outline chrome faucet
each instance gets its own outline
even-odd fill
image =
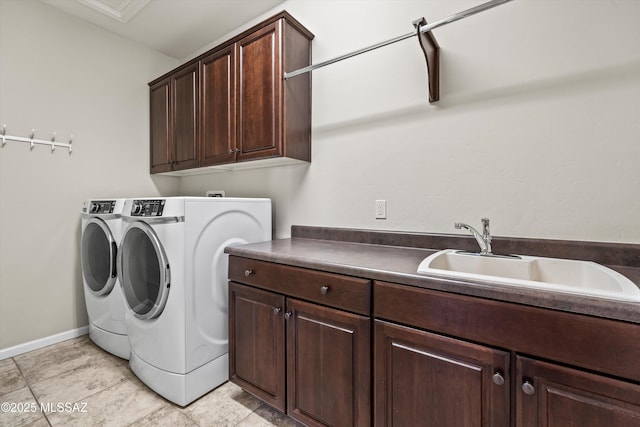
[[[489,223],[489,218],[482,218],[481,220],[483,228],[483,233],[481,234],[474,228],[468,224],[457,222],[454,225],[456,229],[466,229],[471,233],[478,243],[480,247],[480,255],[492,255],[491,241],[492,239],[490,234]]]

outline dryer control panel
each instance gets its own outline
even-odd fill
[[[83,206],[83,210],[85,213],[96,214],[113,214],[116,203],[115,201],[97,201],[93,200]]]
[[[132,204],[131,214],[132,216],[149,217],[153,217],[162,216],[166,200],[159,199],[157,200],[134,200]]]

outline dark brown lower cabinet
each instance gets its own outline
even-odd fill
[[[308,426],[485,427],[640,427],[640,371],[635,362],[640,361],[640,327],[635,324],[383,282],[371,282],[365,279],[233,256],[229,257],[229,336],[230,380],[292,418]]]
[[[370,426],[370,318],[363,316],[293,299],[287,299],[287,314],[291,314],[287,324],[287,363],[288,412],[291,417],[311,426]]]
[[[428,426],[598,427],[640,427],[640,393],[638,359],[640,355],[640,325],[593,317],[382,282],[374,282],[374,318],[388,321],[375,320],[374,335],[374,420],[376,426],[424,425]],[[499,360],[510,353],[511,373]],[[496,375],[503,368],[504,386]]]
[[[231,282],[230,287],[230,380],[291,417],[309,426],[369,426],[371,422],[370,318],[360,315],[291,298],[275,293]]]
[[[517,369],[516,400],[517,427],[640,427],[640,386],[599,375],[523,357],[517,357]]]
[[[374,410],[376,426],[490,427],[509,427],[510,353],[411,328],[376,320],[374,328],[375,360]]]
[[[285,326],[283,313],[285,298],[281,295],[238,284],[231,282],[229,289],[229,333],[230,357],[229,362],[230,380],[280,411],[285,411],[286,400],[285,389]]]

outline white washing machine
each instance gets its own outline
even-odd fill
[[[124,359],[129,359],[130,351],[125,322],[125,314],[126,308],[123,293],[117,276],[116,263],[117,246],[121,236],[121,215],[125,199],[114,199],[110,200],[87,200],[83,202],[82,212],[81,253],[81,261],[85,300],[89,321],[89,334],[92,341],[105,350]]]
[[[118,258],[118,271],[128,308],[125,318],[131,351],[130,366],[135,375],[153,390],[174,403],[184,406],[228,380],[228,256],[224,252],[225,247],[271,239],[271,201],[267,199],[252,199],[205,197],[179,197],[175,198],[131,199],[124,202],[123,231]]]

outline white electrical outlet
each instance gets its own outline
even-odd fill
[[[376,200],[375,203],[375,218],[378,219],[386,219],[387,215],[386,200]]]

